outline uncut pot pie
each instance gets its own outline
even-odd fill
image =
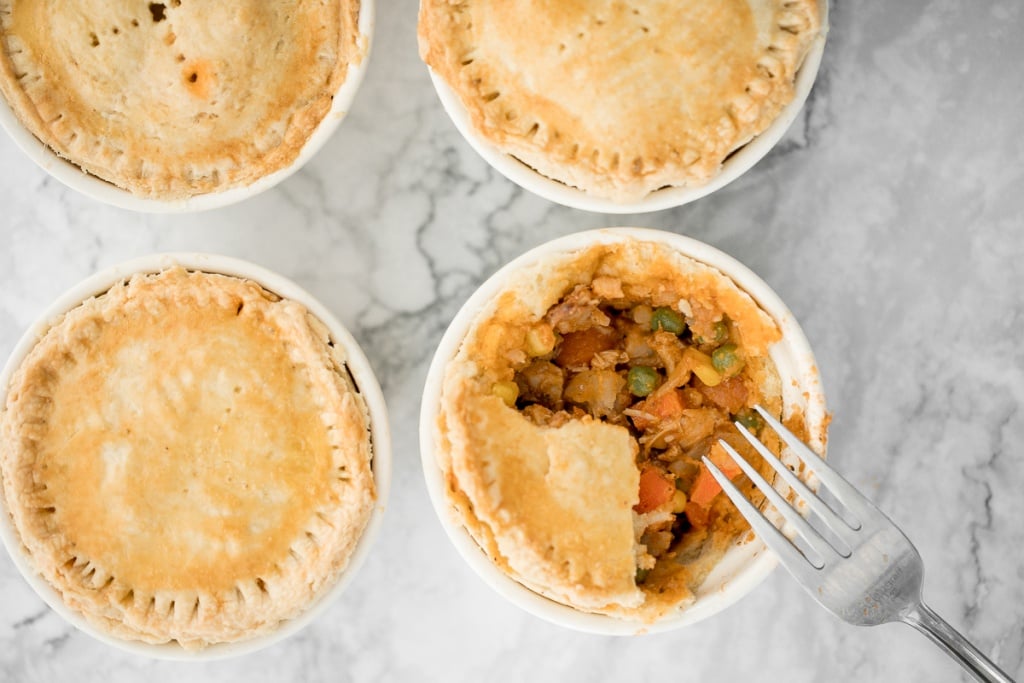
[[[348,371],[345,357],[322,323],[298,302],[282,299],[247,280],[174,268],[159,273],[136,275],[67,312],[46,331],[13,374],[0,418],[0,467],[3,497],[29,565],[59,594],[64,603],[101,631],[123,639],[159,643],[175,641],[188,650],[268,633],[303,611],[339,580],[369,519],[376,498],[367,408]]]
[[[779,442],[751,408],[757,403],[778,416],[782,411],[782,387],[768,349],[782,338],[777,324],[725,275],[660,243],[628,239],[550,255],[510,274],[488,304],[475,316],[456,354],[445,366],[435,433],[435,455],[445,482],[446,495],[457,518],[495,565],[521,584],[553,600],[584,611],[652,622],[689,605],[697,588],[729,547],[747,538],[747,524],[727,500],[700,458],[707,455],[757,502],[761,500],[719,444],[722,438],[767,474],[767,467],[735,429],[733,421],[743,423],[778,453]]]
[[[226,3],[167,0],[152,2],[89,0],[58,4],[41,0],[0,0],[0,90],[24,126],[57,154],[87,172],[144,198],[175,199],[248,185],[291,164],[326,114],[351,65],[360,63],[367,48],[358,31],[359,0],[317,2],[248,0]]]
[[[482,139],[548,177],[602,198],[631,203],[665,186],[700,186],[712,179],[730,154],[766,129],[794,97],[794,77],[821,28],[818,0],[638,0],[631,2],[553,2],[549,0],[422,0],[419,19],[420,55],[429,67],[452,89],[469,116],[472,128]]]

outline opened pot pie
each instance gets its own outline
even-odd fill
[[[367,49],[358,31],[359,0],[333,0],[315,3],[286,0],[213,3],[170,0],[149,3],[99,0],[57,4],[40,0],[0,0],[0,90],[23,125],[57,154],[91,174],[144,198],[175,199],[248,185],[291,164],[326,114],[351,65],[361,62]]]
[[[0,421],[3,495],[27,560],[64,602],[99,630],[120,638],[156,643],[176,641],[188,649],[250,638],[273,630],[300,613],[338,581],[370,517],[375,498],[367,408],[346,367],[346,359],[321,322],[295,301],[282,299],[247,280],[174,268],[159,273],[137,275],[69,311],[52,325],[13,373]]]
[[[750,487],[716,442],[726,440],[760,468],[767,468],[731,424],[736,419],[758,433],[763,425],[750,407],[758,403],[778,416],[782,407],[782,387],[768,349],[782,338],[777,324],[725,275],[660,243],[626,239],[553,254],[507,276],[499,291],[475,317],[443,376],[434,448],[456,516],[495,565],[528,588],[558,602],[585,611],[652,622],[691,604],[694,592],[729,547],[740,541],[747,527],[700,461],[706,454],[750,493]],[[773,434],[767,429],[761,435],[771,449],[779,449]]]
[[[641,0],[630,2],[551,2],[547,0],[422,0],[419,25],[420,51],[423,60],[454,92],[468,114],[473,130],[485,141],[550,178],[581,189],[595,197],[630,203],[666,186],[702,186],[712,179],[728,156],[767,128],[794,97],[794,78],[821,27],[817,0],[730,0],[710,3],[699,0]]]

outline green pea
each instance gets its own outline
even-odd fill
[[[650,571],[647,569],[637,568],[635,575],[635,583],[638,584],[643,583],[646,579]]]
[[[763,418],[755,410],[744,408],[734,415],[735,421],[742,425],[749,431],[756,435],[762,431],[765,425]]]
[[[732,376],[738,373],[742,369],[744,362],[739,353],[736,344],[726,344],[714,350],[711,356],[712,364],[716,370],[726,376]]]
[[[658,372],[654,368],[647,366],[635,366],[629,369],[627,380],[627,385],[630,391],[634,396],[641,397],[646,397],[656,388],[660,382],[660,378]]]
[[[701,337],[697,342],[701,344],[719,344],[727,340],[729,333],[727,324],[723,321],[718,321],[713,324],[713,330],[711,339]]]
[[[684,320],[680,313],[668,307],[659,307],[653,311],[650,322],[650,328],[654,331],[663,330],[678,335],[682,334],[686,330]]]

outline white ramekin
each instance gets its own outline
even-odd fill
[[[760,277],[730,256],[702,242],[665,231],[636,228],[611,228],[575,233],[538,246],[510,262],[482,284],[457,313],[440,342],[427,374],[420,416],[420,437],[422,464],[429,494],[444,529],[463,558],[487,584],[515,605],[547,621],[576,630],[607,635],[629,635],[665,631],[699,622],[730,606],[761,583],[775,567],[778,559],[756,538],[731,547],[695,593],[695,602],[685,609],[653,623],[624,619],[580,611],[548,599],[523,586],[494,565],[468,532],[446,495],[446,484],[435,455],[437,426],[445,368],[458,352],[464,338],[479,313],[502,290],[511,273],[531,267],[553,254],[578,251],[595,244],[611,244],[634,240],[660,243],[720,271],[750,296],[778,324],[783,338],[769,349],[782,381],[785,414],[803,410],[814,449],[823,453],[826,418],[825,400],[815,360],[804,334],[788,308]]]
[[[294,161],[286,167],[258,179],[249,185],[197,195],[181,199],[167,200],[136,196],[127,190],[85,172],[82,168],[60,156],[28,130],[16,116],[5,98],[0,94],[0,128],[4,128],[16,144],[31,160],[62,184],[91,198],[120,208],[149,213],[186,213],[203,211],[226,206],[240,202],[275,186],[303,167],[324,145],[347,114],[367,68],[374,27],[374,0],[360,0],[360,11],[358,25],[358,42],[363,48],[363,58],[357,63],[349,65],[345,80],[334,95],[331,108],[307,140]]]
[[[616,214],[653,212],[687,204],[718,190],[739,177],[761,160],[780,140],[797,117],[813,86],[823,56],[828,28],[828,0],[819,0],[822,31],[814,40],[796,76],[794,98],[767,129],[737,150],[723,162],[720,172],[706,184],[692,187],[675,187],[658,190],[637,201],[620,202],[593,196],[581,190],[545,176],[488,141],[475,130],[468,113],[456,94],[433,70],[429,70],[438,97],[455,126],[473,149],[498,172],[524,189],[550,201],[572,208],[601,213]]]
[[[53,302],[19,340],[0,375],[0,406],[4,405],[12,375],[45,332],[65,313],[89,298],[103,293],[115,284],[136,273],[155,273],[177,265],[193,270],[233,276],[250,280],[281,297],[301,303],[328,328],[331,338],[345,353],[347,367],[369,410],[373,476],[376,489],[376,499],[370,519],[345,570],[334,585],[324,592],[297,617],[284,623],[271,633],[239,642],[214,644],[200,650],[186,650],[176,643],[150,644],[117,638],[98,629],[64,603],[59,593],[39,575],[26,556],[3,495],[0,490],[0,537],[15,565],[37,594],[55,611],[77,628],[103,642],[132,653],[160,659],[181,660],[209,660],[245,654],[272,645],[297,632],[318,617],[349,585],[367,555],[380,528],[390,489],[392,466],[391,440],[387,411],[381,389],[367,358],[353,337],[334,315],[310,294],[285,277],[249,262],[219,255],[196,253],[168,253],[145,256],[110,267],[78,283]]]

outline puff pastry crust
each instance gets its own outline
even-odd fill
[[[616,278],[629,298],[674,305],[681,300],[727,314],[742,341],[756,394],[751,398],[778,414],[782,404],[780,379],[767,353],[782,333],[747,294],[721,273],[659,244],[629,240],[595,245],[579,251],[547,257],[509,277],[500,292],[476,318],[458,352],[445,369],[436,434],[436,452],[454,514],[498,567],[534,592],[581,610],[651,622],[689,605],[693,593],[728,548],[749,528],[723,495],[717,498],[709,530],[692,536],[669,560],[660,564],[642,584],[638,584],[639,528],[644,522],[636,512],[640,475],[637,443],[626,427],[585,416],[554,426],[537,425],[493,393],[495,383],[509,380],[522,358],[527,332],[566,294],[599,278]]]
[[[0,89],[23,124],[54,151],[86,171],[140,196],[173,199],[243,186],[289,165],[331,107],[332,97],[344,81],[349,65],[362,60],[366,49],[357,29],[360,1],[248,0],[226,3],[163,0],[158,3],[92,0],[69,3],[46,0],[0,0]]]
[[[3,494],[29,561],[71,608],[113,636],[153,643],[176,641],[187,649],[249,638],[272,630],[302,611],[336,581],[348,562],[372,511],[375,498],[367,409],[325,327],[298,303],[280,299],[248,280],[176,269],[136,276],[68,312],[47,331],[14,374],[0,420]]]
[[[474,129],[485,139],[545,175],[596,196],[627,202],[666,186],[698,186],[714,178],[727,156],[767,128],[794,96],[794,77],[820,28],[817,0],[632,0],[553,2],[549,0],[422,0],[419,21],[420,54],[425,62],[453,89],[468,112]]]

